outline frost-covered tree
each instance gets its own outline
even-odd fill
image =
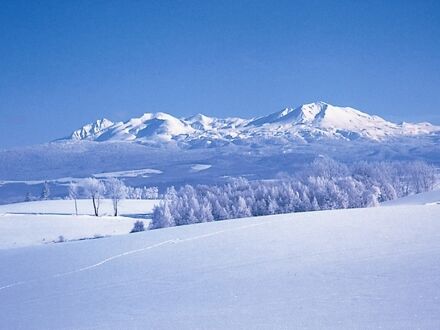
[[[95,178],[88,178],[84,180],[82,185],[85,193],[88,197],[92,199],[92,200],[94,211],[95,216],[99,216],[99,210],[101,198],[104,196],[106,190],[105,186],[103,182]]]
[[[127,187],[127,198],[130,199],[140,199],[142,198],[142,194],[139,188],[129,187]]]
[[[176,226],[176,222],[175,222],[170,209],[169,201],[164,201],[159,204],[159,206],[154,206],[152,221],[152,225],[151,223],[152,228],[164,228],[169,227]]]
[[[40,199],[43,200],[47,200],[49,198],[50,194],[50,189],[49,185],[47,181],[45,181],[43,185],[43,186]]]
[[[70,199],[74,200],[75,212],[76,215],[78,215],[78,209],[77,200],[79,196],[80,189],[78,184],[73,182],[70,182],[68,187],[68,191],[69,197]]]
[[[312,211],[316,211],[320,210],[320,208],[316,198],[317,197],[313,197],[313,199],[311,203],[311,209]]]
[[[255,216],[294,212],[346,208],[370,207],[395,198],[432,189],[435,184],[435,169],[424,163],[392,162],[361,162],[348,165],[339,163],[331,159],[321,157],[314,161],[310,167],[291,176],[284,174],[275,180],[267,181],[249,181],[244,178],[234,178],[224,184],[211,186],[203,185],[193,186],[187,185],[178,189],[172,187],[164,194],[164,202],[157,207],[153,215],[153,227],[156,228],[250,216]]]
[[[235,217],[239,218],[252,216],[251,215],[251,213],[246,201],[242,196],[238,196],[238,197],[235,210]]]
[[[124,183],[120,180],[116,178],[110,178],[110,179],[106,181],[105,185],[107,194],[108,196],[112,201],[113,208],[114,212],[114,216],[118,216],[118,208],[120,201],[126,198],[127,196],[128,190]]]
[[[143,187],[142,192],[142,199],[158,199],[159,197],[159,191],[158,187]]]
[[[435,168],[432,166],[425,163],[421,161],[417,161],[410,164],[412,176],[412,184],[416,193],[420,193],[426,191],[432,190],[434,187],[436,181]]]
[[[348,166],[344,164],[336,161],[328,157],[320,156],[315,159],[309,167],[304,170],[304,174],[312,176],[328,178],[328,179],[338,177],[347,176],[349,172]]]

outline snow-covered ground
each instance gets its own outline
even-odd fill
[[[124,171],[110,172],[94,174],[93,176],[97,178],[102,178],[121,177],[138,177],[136,176],[148,177],[153,174],[160,174],[163,172],[162,171],[154,169],[142,169],[138,170]]]
[[[439,204],[440,206],[440,189],[420,194],[416,194],[394,200],[388,201],[381,204],[384,206],[407,205],[420,205]]]
[[[195,165],[191,166],[191,170],[194,172],[198,172],[206,170],[212,167],[212,165],[206,164],[193,164]]]
[[[39,201],[20,203],[16,203],[4,205],[0,205],[0,214],[5,213],[32,214],[47,214],[70,215],[75,214],[75,206],[73,200],[47,200],[43,201]],[[148,214],[152,212],[153,208],[158,202],[157,200],[124,200],[120,202],[119,209],[119,214],[127,216],[141,214]],[[79,215],[94,215],[93,206],[91,200],[85,199],[77,200],[78,210]],[[99,211],[101,215],[113,215],[113,210],[112,201],[108,199],[102,199]]]
[[[440,205],[401,205],[384,207],[276,215],[178,227],[88,241],[72,242],[0,251],[0,324],[5,329],[95,328],[102,329],[257,329],[328,328],[439,329],[440,322]]]
[[[78,207],[79,215],[75,216],[74,202],[70,200],[50,200],[4,205],[0,205],[0,249],[4,249],[34,245],[52,243],[60,240],[60,236],[65,240],[76,240],[86,238],[93,238],[98,236],[119,235],[129,233],[140,216],[147,227],[149,223],[148,215],[152,210],[157,201],[153,200],[125,200],[120,202],[120,216],[116,217],[112,216],[112,205],[110,200],[102,200],[100,211],[104,216],[97,217],[92,216],[93,212],[91,200],[78,200]]]

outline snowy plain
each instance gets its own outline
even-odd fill
[[[159,201],[153,200],[125,200],[120,203],[119,217],[112,216],[112,204],[110,200],[102,200],[100,212],[103,216],[97,217],[93,216],[93,209],[91,200],[78,200],[78,216],[75,215],[74,200],[48,200],[23,203],[0,205],[0,249],[4,249],[57,242],[62,235],[62,240],[75,240],[105,236],[126,234],[130,232],[135,221],[142,220],[147,227],[150,221],[149,216],[154,206]]]
[[[5,250],[0,250],[0,328],[64,329],[136,329],[279,329],[302,328],[315,329],[330,328],[439,329],[440,322],[440,205],[403,205],[398,206],[311,212],[249,218],[169,228],[101,239]]]

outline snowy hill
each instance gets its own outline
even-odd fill
[[[440,325],[440,300],[438,296],[440,264],[440,224],[438,217],[440,205],[397,206],[278,215],[185,226],[109,238],[0,251],[0,282],[1,324],[4,329],[93,328],[141,329],[286,329],[295,328],[320,329],[324,328],[379,329],[437,329]]]
[[[166,141],[173,141],[183,146],[202,147],[214,145],[220,143],[229,143],[263,138],[268,140],[281,136],[292,141],[307,141],[319,139],[336,139],[351,140],[362,138],[373,140],[382,140],[387,138],[428,134],[440,132],[440,128],[427,123],[417,124],[404,123],[400,124],[391,123],[377,116],[372,116],[352,108],[335,106],[322,102],[309,103],[294,109],[285,109],[260,118],[252,119],[230,118],[222,119],[210,117],[200,114],[184,119],[178,119],[169,114],[161,113],[146,113],[138,118],[131,119],[123,123],[117,123],[113,124],[109,121],[100,121],[85,126],[72,134],[72,139],[77,139],[100,141],[133,141],[145,143],[162,143]]]
[[[91,135],[90,140],[105,141],[132,141],[134,140],[148,142],[149,139],[169,140],[174,136],[191,133],[193,130],[188,124],[170,115],[163,113],[155,113],[157,114],[147,113],[138,118],[131,119],[124,123],[117,123],[110,127],[103,129],[96,137]]]
[[[409,205],[432,205],[436,204],[440,205],[440,189],[435,190],[423,193],[412,195],[397,199],[385,202],[380,205],[386,206]]]
[[[75,240],[89,238],[127,234],[132,230],[135,221],[142,220],[147,227],[150,221],[149,215],[157,201],[153,200],[123,200],[120,205],[120,216],[114,218],[111,200],[101,200],[100,217],[92,216],[93,208],[90,200],[78,200],[78,216],[75,215],[74,201],[70,200],[48,200],[41,201],[0,205],[0,250],[5,249],[52,243],[58,241],[61,237],[65,240]]]

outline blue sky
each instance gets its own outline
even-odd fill
[[[123,120],[148,112],[164,111],[177,116],[185,116],[201,112],[208,115],[253,117],[276,111],[284,107],[320,100],[337,105],[346,105],[396,121],[430,121],[440,125],[440,1],[343,1],[126,1],[6,1],[0,4],[0,148],[46,142],[65,135],[85,123],[103,117],[115,120]]]

